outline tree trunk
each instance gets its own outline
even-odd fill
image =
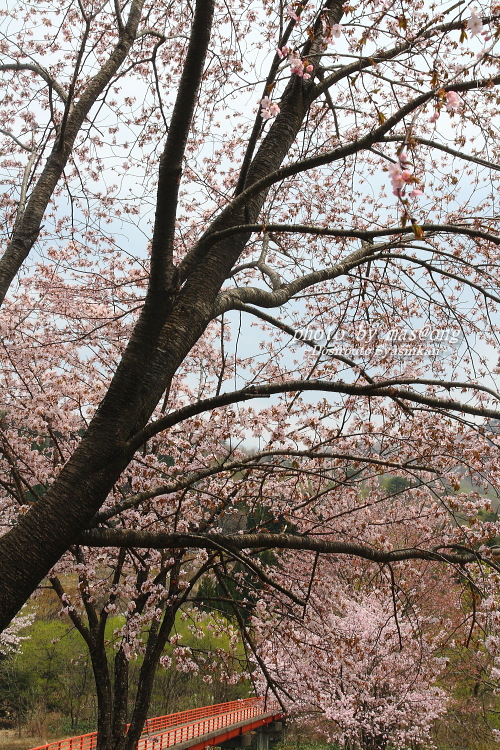
[[[112,750],[113,746],[113,694],[109,671],[109,667],[105,650],[104,641],[104,635],[102,632],[102,638],[93,637],[93,646],[90,651],[91,660],[93,669],[96,689],[97,703],[97,729],[98,733],[97,750]]]
[[[126,734],[128,707],[129,683],[129,662],[122,647],[120,648],[115,657],[114,672],[114,699],[112,723],[113,747],[118,748]]]

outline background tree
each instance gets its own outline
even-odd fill
[[[469,623],[460,606],[461,587],[442,576],[434,562],[426,566],[396,565],[374,567],[353,558],[349,567],[338,560],[326,559],[319,561],[313,576],[308,580],[301,579],[303,570],[292,557],[285,569],[289,586],[308,587],[309,595],[306,607],[294,617],[273,604],[261,601],[253,623],[258,651],[285,703],[296,715],[305,732],[312,730],[350,750],[382,750],[386,747],[412,748],[432,746],[436,719],[444,717],[451,702],[446,677],[452,644],[461,644]],[[480,647],[478,641],[470,651],[475,654]]]
[[[33,616],[31,615],[22,615],[14,619],[10,627],[4,629],[4,630],[0,635],[0,659],[4,658],[9,655],[17,651],[20,647],[25,637],[27,637],[22,634],[24,629],[32,622]]]

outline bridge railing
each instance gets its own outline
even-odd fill
[[[151,720],[155,723],[154,728],[149,736],[142,736],[137,745],[137,750],[163,750],[179,743],[198,738],[210,733],[215,732],[260,715],[269,711],[280,713],[281,709],[277,703],[267,703],[261,698],[251,698],[197,709]],[[178,718],[180,719],[173,724],[169,720]],[[167,720],[164,724],[162,719]]]
[[[174,738],[176,743],[202,735],[224,726],[242,721],[267,711],[280,710],[278,704],[267,702],[258,697],[253,697],[179,712],[146,720],[141,737],[137,746],[137,750],[160,750],[164,747],[168,747],[175,743],[162,737],[161,732],[165,732],[176,727],[182,727]],[[97,731],[83,735],[64,739],[37,747],[32,750],[95,750],[97,743]],[[157,739],[152,738],[147,735],[160,735]]]
[[[254,698],[244,699],[212,705],[194,709],[190,709],[161,717],[157,717],[146,720],[142,734],[157,733],[169,728],[183,724],[189,724],[207,718],[240,710],[262,707],[262,699],[254,696]]]

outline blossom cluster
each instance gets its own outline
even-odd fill
[[[411,170],[411,165],[408,160],[405,152],[401,152],[398,157],[398,161],[391,164],[388,168],[388,170],[394,195],[401,198],[405,195],[407,185],[418,182]],[[409,197],[414,198],[423,195],[423,191],[417,186],[409,193]]]
[[[446,111],[450,113],[458,112],[463,106],[463,101],[455,90],[445,92],[441,90],[440,94],[445,102]],[[429,121],[431,123],[435,123],[439,118],[442,102],[439,102],[434,112]]]
[[[33,613],[29,615],[19,616],[14,619],[9,627],[6,628],[0,635],[0,658],[3,658],[20,650],[21,644],[28,636],[19,635],[19,631],[27,627],[32,624],[34,617]]]
[[[335,570],[323,566],[321,582],[311,591],[311,606],[302,623],[276,623],[272,616],[265,620],[265,613],[260,613],[255,628],[260,655],[274,678],[279,675],[286,684],[296,711],[305,715],[312,705],[319,706],[328,721],[327,738],[351,747],[391,747],[406,748],[429,743],[432,722],[446,711],[446,694],[433,684],[446,667],[446,660],[435,655],[435,647],[444,633],[439,633],[439,621],[414,609],[410,617],[402,611],[394,618],[386,591],[379,589],[358,591],[355,597],[345,595],[340,588]]]
[[[266,95],[260,102],[261,106],[261,117],[265,120],[271,119],[276,116],[280,113],[280,108],[278,104],[274,102]]]
[[[307,61],[303,61],[297,53],[293,53],[289,60],[292,74],[296,74],[297,75],[305,80],[311,78],[311,74],[314,69],[312,64],[307,63]]]
[[[282,60],[288,58],[291,68],[291,73],[303,78],[307,80],[307,79],[311,78],[311,74],[315,67],[306,60],[304,61],[296,51],[293,51],[286,45],[276,50],[278,57]]]
[[[480,33],[484,35],[488,32],[483,32],[483,23],[481,17],[479,16],[476,8],[471,9],[471,15],[467,22],[468,29],[470,30],[472,36],[478,35]]]

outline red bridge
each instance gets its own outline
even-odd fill
[[[257,743],[259,750],[267,750],[269,739],[281,731],[281,725],[277,723],[284,716],[279,704],[259,698],[250,698],[179,712],[165,716],[148,719],[145,723],[142,735],[137,745],[137,750],[163,750],[168,747],[177,750],[202,750],[207,747],[220,746],[223,742],[225,747],[241,747],[250,745],[251,736],[246,733],[258,730]],[[94,750],[97,745],[97,732],[56,741],[39,747],[33,750]],[[244,734],[248,735],[243,739]]]

